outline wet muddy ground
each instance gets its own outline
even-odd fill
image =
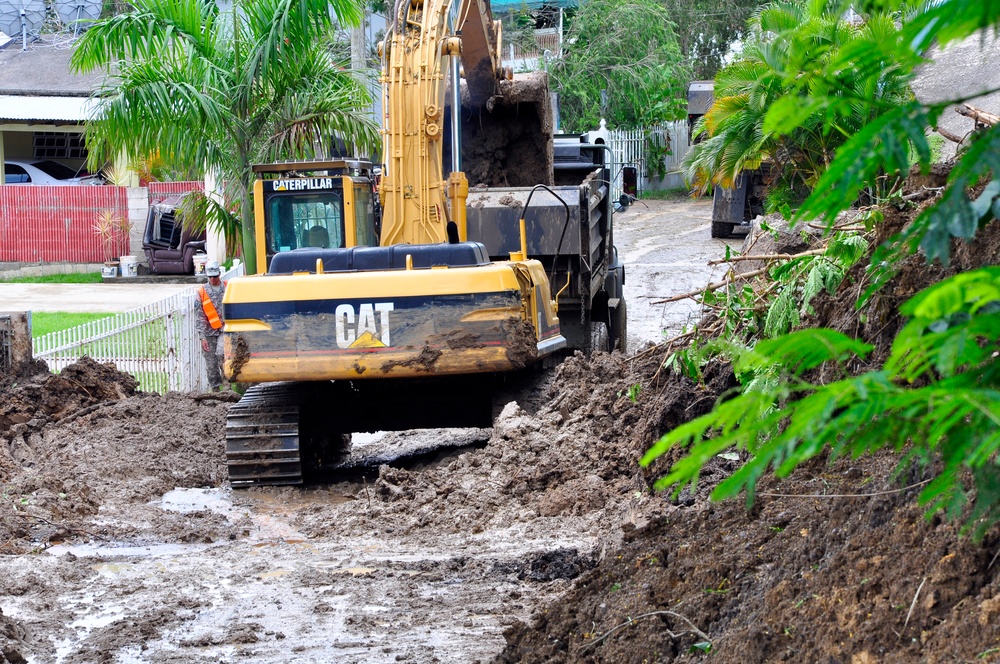
[[[0,519],[0,633],[7,659],[43,662],[142,661],[490,661],[504,648],[503,630],[562,593],[620,538],[621,525],[640,522],[643,483],[630,452],[603,448],[589,416],[591,370],[577,366],[567,377],[539,376],[533,394],[507,407],[494,430],[451,430],[355,438],[356,454],[368,457],[367,476],[353,473],[342,482],[305,489],[275,488],[232,492],[226,485],[223,432],[227,400],[134,394],[134,386],[90,366],[79,371],[103,388],[41,374],[6,382],[6,394],[24,397],[7,409],[0,452],[3,509]],[[722,243],[708,238],[705,204],[642,202],[617,217],[619,249],[629,264],[630,342],[633,346],[662,339],[660,325],[677,326],[684,316],[648,306],[643,287],[669,293],[707,279],[707,268],[692,257],[718,254]],[[601,395],[595,405],[603,411],[615,405]],[[683,233],[685,247],[670,241]]]
[[[826,662],[995,661],[1000,653],[1000,534],[973,545],[940,519],[925,520],[913,500],[919,472],[893,481],[888,458],[812,463],[783,484],[766,479],[753,511],[740,502],[708,503],[707,491],[738,464],[738,459],[716,458],[707,465],[698,491],[675,498],[649,490],[663,466],[641,471],[636,460],[662,432],[708,410],[734,382],[729,368],[710,364],[698,385],[659,369],[661,352],[643,346],[678,332],[699,314],[686,303],[649,306],[648,301],[701,287],[714,275],[704,260],[724,254],[724,244],[709,237],[707,203],[642,202],[617,218],[617,244],[627,266],[630,354],[571,358],[520,392],[489,430],[448,430],[355,437],[356,453],[369,461],[322,486],[231,491],[226,485],[223,430],[229,395],[138,395],[130,378],[86,361],[57,377],[32,369],[0,380],[0,662],[466,662],[821,661]]]

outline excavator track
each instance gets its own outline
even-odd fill
[[[251,387],[237,404],[229,409],[226,426],[226,450],[231,486],[238,487],[261,485],[300,484],[304,481],[300,439],[301,412],[307,395],[302,383],[265,383]]]
[[[487,427],[492,425],[493,396],[498,384],[489,376],[460,376],[441,378],[394,380],[277,382],[259,384],[250,388],[239,402],[230,407],[226,425],[226,445],[230,482],[234,488],[269,485],[298,485],[344,462],[350,450],[350,432],[392,431],[425,428],[458,427]]]

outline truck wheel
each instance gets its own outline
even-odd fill
[[[624,354],[627,354],[627,313],[626,302],[623,297],[619,303],[617,308],[611,313],[611,320],[609,340],[610,347],[608,351],[613,352],[616,348]]]
[[[609,326],[605,321],[596,320],[591,323],[591,331],[590,348],[586,354],[589,355],[594,352],[601,351],[607,351],[610,347],[610,335]]]
[[[711,226],[711,237],[716,238],[730,238],[733,232],[734,224],[730,223],[714,221],[713,219]]]

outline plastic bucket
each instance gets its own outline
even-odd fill
[[[204,275],[206,263],[208,262],[208,256],[204,253],[198,253],[193,256],[194,272],[195,275]]]
[[[120,264],[121,276],[124,278],[131,278],[137,276],[137,257],[133,256],[120,256]]]

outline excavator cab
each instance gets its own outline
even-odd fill
[[[378,242],[375,222],[377,199],[373,194],[370,163],[358,161],[319,161],[256,165],[252,169],[260,176],[254,186],[255,200],[258,264],[263,272],[269,271],[275,255],[305,249],[323,249],[376,246]]]

